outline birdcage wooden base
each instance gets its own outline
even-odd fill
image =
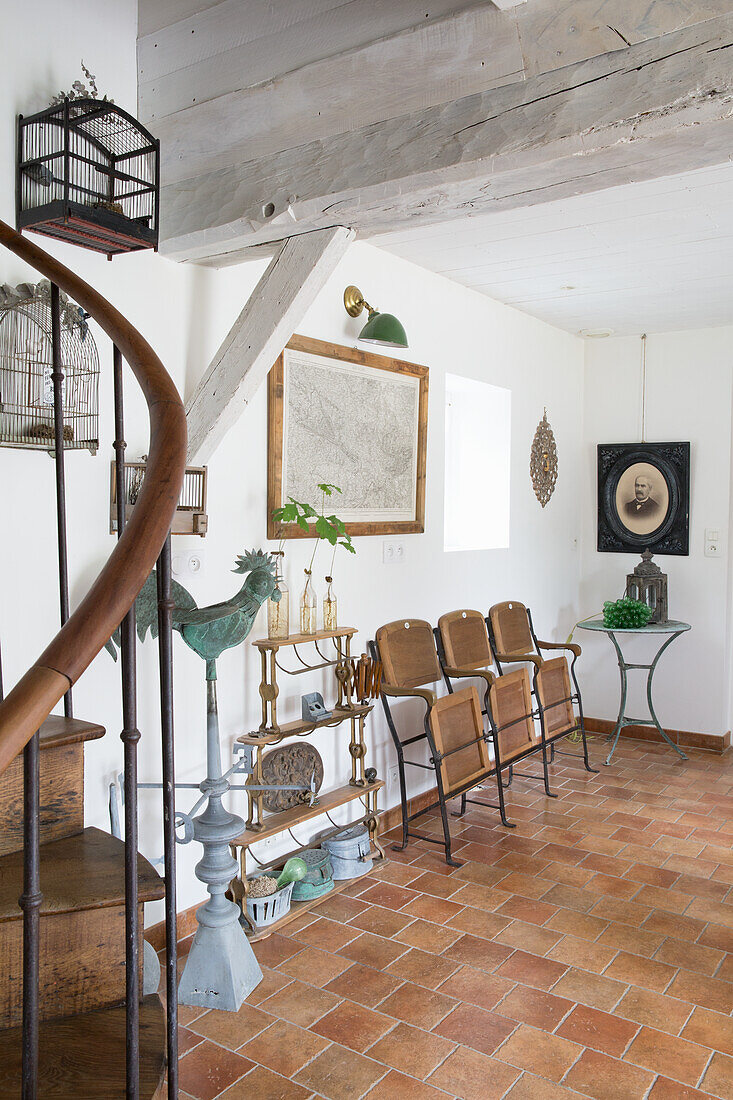
[[[66,203],[61,199],[20,213],[18,217],[18,227],[109,255],[114,255],[156,247],[156,234],[145,222],[130,219],[113,211],[72,202]]]

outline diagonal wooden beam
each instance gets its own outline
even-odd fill
[[[246,404],[266,377],[267,373],[344,254],[354,235],[352,230],[338,226],[300,235],[284,242],[273,259],[214,357],[186,407],[189,445],[189,462],[201,464],[207,462],[226,433],[240,417]]]

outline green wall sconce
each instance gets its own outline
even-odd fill
[[[409,346],[404,328],[401,323],[393,314],[381,313],[369,305],[358,288],[352,285],[347,287],[344,292],[344,305],[348,314],[352,317],[357,317],[365,307],[369,314],[368,319],[357,338],[362,341],[389,347],[407,348]]]

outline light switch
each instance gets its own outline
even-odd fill
[[[721,539],[721,530],[717,528],[705,528],[704,551],[705,557],[720,557],[722,554]]]

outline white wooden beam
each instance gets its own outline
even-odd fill
[[[515,82],[524,76],[522,51],[516,21],[505,16],[490,4],[484,5],[388,38],[300,68],[253,87],[242,89],[157,120],[154,131],[161,143],[161,174],[165,184],[311,142],[491,88]]]
[[[240,417],[246,404],[255,392],[310,306],[344,254],[353,236],[351,230],[339,226],[299,236],[285,242],[274,257],[210,364],[186,407],[190,463],[206,463],[226,433]]]
[[[505,11],[510,10],[522,4],[526,3],[526,0],[493,0],[494,5],[501,11]]]
[[[726,16],[510,86],[470,96],[163,187],[162,251],[175,258],[207,259],[340,221],[367,236],[414,224],[514,207],[717,163],[727,159],[732,142],[733,76],[729,63],[733,39],[733,17]]]
[[[139,117],[148,123],[223,95],[264,82],[318,61],[360,48],[416,26],[427,26],[460,10],[487,4],[484,0],[393,0],[267,0],[222,0],[214,6],[207,4],[205,10],[190,11],[187,4],[178,12],[168,12],[168,23],[138,38],[138,73]],[[166,9],[171,0],[141,0],[141,8],[162,4]]]

